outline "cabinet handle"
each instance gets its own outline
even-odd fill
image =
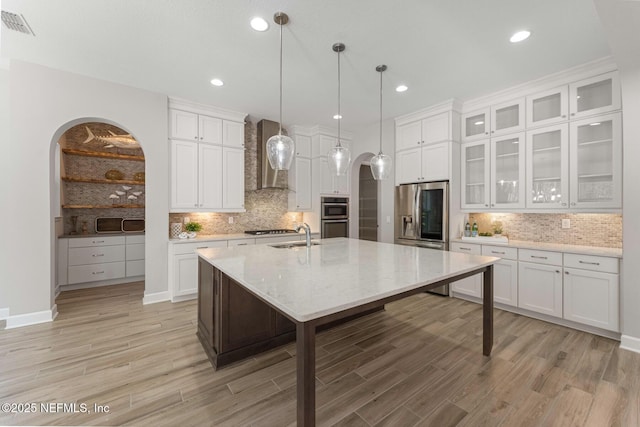
[[[571,202],[571,206],[575,206],[576,204],[576,202]]]
[[[547,257],[545,256],[537,256],[531,255],[531,258],[541,259],[545,259],[546,261]]]
[[[564,274],[569,275],[569,272],[567,271],[564,272],[566,273]]]
[[[560,117],[565,118],[566,118],[566,115],[563,115]]]
[[[492,251],[490,252],[496,254],[500,254],[504,255],[505,253],[506,252]]]
[[[567,204],[568,203],[564,202],[560,205],[565,206],[567,206]]]
[[[105,242],[104,240],[100,241],[97,241],[93,240],[92,243],[97,244],[103,243]]]
[[[104,271],[100,271],[98,272],[92,272],[93,275],[104,274]]]
[[[237,244],[237,246],[249,245],[247,244],[249,243],[241,243]]]
[[[104,256],[104,254],[93,254],[92,257],[100,257]]]
[[[463,250],[469,251],[472,249],[470,248],[461,247],[458,249]]]
[[[488,207],[488,204],[483,205],[486,207]]]
[[[598,266],[601,264],[598,262],[590,262],[579,260],[580,265],[581,264],[594,265]]]
[[[559,274],[560,272],[560,270],[556,270],[555,272]],[[567,272],[567,274],[568,274],[568,273]]]
[[[203,247],[198,247],[195,249],[206,249],[209,247],[205,246],[201,246]]]

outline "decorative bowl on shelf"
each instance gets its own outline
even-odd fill
[[[133,175],[133,180],[136,181],[141,182],[145,182],[145,172],[138,172]]]
[[[105,174],[105,178],[109,180],[120,180],[124,178],[124,174],[120,171],[115,169],[110,169],[112,170],[108,170]]]

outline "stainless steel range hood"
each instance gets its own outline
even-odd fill
[[[270,137],[278,134],[279,123],[264,119],[257,122],[257,189],[274,188],[288,189],[288,175],[287,171],[276,171],[271,167],[267,156],[266,147],[266,143]]]

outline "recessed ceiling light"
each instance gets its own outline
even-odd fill
[[[404,92],[408,90],[408,87],[405,85],[400,85],[395,88],[396,92]]]
[[[478,126],[484,124],[484,121],[478,121],[473,124]]]
[[[260,32],[265,31],[269,28],[269,25],[266,20],[260,17],[254,17],[250,22],[251,27],[255,30]]]
[[[338,119],[342,119],[342,116],[337,114],[333,116],[333,119],[340,120]]]
[[[515,43],[520,42],[528,38],[531,34],[531,32],[526,30],[522,30],[517,32],[511,36],[510,41],[510,42]]]
[[[215,86],[223,86],[224,84],[225,83],[221,80],[217,78],[215,78],[211,80],[210,83]]]

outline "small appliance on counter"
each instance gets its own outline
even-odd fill
[[[95,227],[96,233],[122,233],[145,232],[145,219],[139,218],[104,217],[100,217],[95,219]]]

